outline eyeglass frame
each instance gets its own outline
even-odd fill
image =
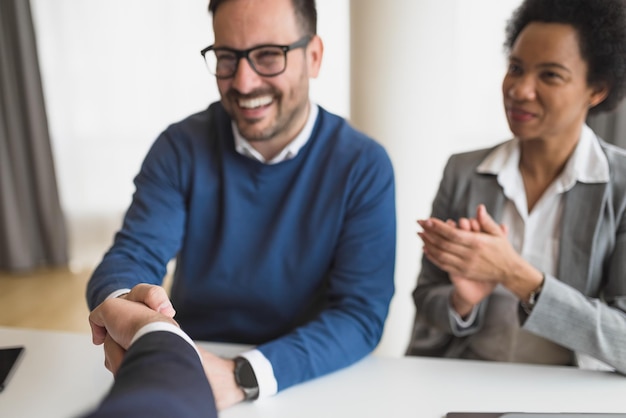
[[[238,69],[239,63],[243,57],[245,58],[250,66],[257,75],[264,77],[274,77],[279,75],[286,71],[287,65],[287,54],[289,51],[301,48],[306,48],[315,35],[306,35],[297,41],[288,45],[264,44],[255,46],[245,50],[241,50],[228,47],[215,47],[215,44],[208,46],[200,51],[201,54],[209,71],[218,79],[228,79],[234,77]],[[266,48],[268,47],[279,48],[282,50],[284,58],[284,68],[279,72],[266,75],[259,72],[250,56],[250,53],[259,49]],[[219,76],[215,73],[216,69],[211,70],[208,66],[208,62],[205,54],[211,51],[215,52],[224,51],[235,54],[236,62],[232,74],[228,76]]]

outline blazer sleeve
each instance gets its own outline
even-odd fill
[[[539,301],[524,323],[523,328],[529,331],[566,347],[577,353],[591,356],[613,367],[622,374],[626,374],[626,293],[623,288],[620,296],[611,295],[608,301],[590,297],[558,279],[547,275]],[[626,270],[622,269],[618,278],[616,271],[611,272],[607,281],[609,288],[619,281],[624,286],[624,274]],[[625,243],[621,243],[619,252],[613,256],[624,259]],[[523,319],[526,315],[520,311],[520,315]],[[605,292],[613,292],[607,288]]]
[[[173,333],[165,331],[155,331],[147,334],[138,339],[129,349],[117,374],[114,385],[99,407],[84,418],[121,417],[147,416],[159,418],[180,417],[204,417],[217,418],[217,413],[213,395],[201,362],[196,351],[181,337]]]
[[[462,337],[473,334],[480,330],[484,310],[479,307],[477,319],[470,327],[459,330],[454,319],[450,314],[449,301],[453,286],[447,273],[436,266],[422,254],[421,267],[413,297],[416,308],[416,327],[433,327],[444,335],[440,336],[432,329],[428,337],[433,341],[428,341],[426,345],[437,345],[436,338],[445,339],[448,334]],[[455,155],[451,156],[446,165],[440,185],[432,205],[431,217],[445,220],[471,216],[465,209],[468,205],[469,184],[471,176],[475,167],[484,157],[485,152],[481,150],[476,152]],[[413,331],[422,334],[420,338],[425,338],[423,329]]]

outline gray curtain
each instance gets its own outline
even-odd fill
[[[30,4],[28,0],[0,0],[0,271],[23,272],[39,267],[66,265],[68,258],[67,234],[59,200],[48,128]]]
[[[594,131],[597,135],[606,141],[626,149],[626,102],[624,100],[616,110],[610,113],[603,113],[593,116],[588,117],[587,123]]]

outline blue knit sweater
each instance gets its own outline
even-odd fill
[[[393,290],[396,231],[393,169],[382,146],[350,127],[346,121],[321,109],[309,141],[293,159],[268,166],[235,152],[230,119],[218,102],[207,109],[171,126],[156,140],[135,180],[136,191],[121,230],[88,284],[87,297],[92,309],[113,291],[140,283],[161,284],[168,260],[178,257],[171,295],[178,323],[193,339],[254,344],[272,364],[279,390],[351,364],[369,353],[379,343]]]

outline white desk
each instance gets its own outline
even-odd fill
[[[565,367],[545,367],[495,363],[419,358],[388,358],[371,356],[351,367],[286,390],[274,397],[249,404],[241,404],[221,413],[221,418],[286,417],[386,417],[441,418],[446,412],[454,410],[483,411],[529,411],[626,412],[626,377],[610,373],[586,371]],[[7,388],[0,395],[0,417],[32,417],[65,418],[72,417],[94,406],[103,397],[112,381],[111,374],[104,368],[102,348],[93,346],[89,335],[26,330],[0,327],[0,346],[23,344],[27,347],[24,357]],[[201,344],[219,355],[232,355],[243,348],[224,344]]]

